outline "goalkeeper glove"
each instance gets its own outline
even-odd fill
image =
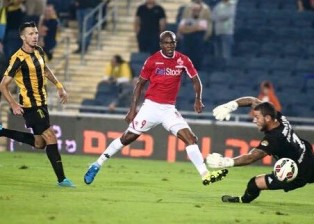
[[[209,168],[223,168],[230,167],[234,166],[234,160],[232,158],[224,157],[221,154],[217,153],[211,153],[213,154],[209,154],[206,158],[206,163]]]
[[[213,109],[213,114],[216,119],[220,121],[227,120],[231,119],[230,118],[230,113],[238,108],[238,105],[236,101],[230,101],[230,102],[218,106]]]

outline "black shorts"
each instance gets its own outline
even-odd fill
[[[290,182],[284,182],[278,181],[273,173],[265,175],[265,178],[268,189],[273,190],[277,190],[281,189],[287,192],[304,186],[308,183],[313,183],[314,171],[314,159],[312,156],[308,156],[310,157],[305,158],[303,162],[299,165],[298,172],[296,179]]]
[[[34,135],[40,135],[46,130],[50,127],[50,121],[49,116],[48,109],[46,105],[42,106],[29,108],[23,108],[24,112],[23,116],[25,121],[26,127],[28,128],[32,128]]]

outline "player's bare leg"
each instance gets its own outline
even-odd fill
[[[89,168],[84,177],[84,182],[87,184],[91,184],[99,171],[104,162],[111,158],[111,157],[125,146],[128,145],[137,139],[140,135],[127,131],[121,137],[114,140],[113,140],[105,150],[101,156],[97,159],[97,161],[92,164]]]
[[[209,172],[207,168],[202,155],[197,144],[196,145],[197,140],[196,136],[187,128],[186,128],[179,130],[177,133],[177,137],[183,141],[187,146],[186,147],[186,151],[189,158],[198,171],[202,178],[203,185],[207,185],[221,180],[227,175],[228,171],[229,170],[225,169]]]

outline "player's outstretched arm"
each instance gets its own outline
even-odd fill
[[[218,106],[213,109],[213,114],[216,119],[220,121],[227,120],[229,120],[231,112],[235,111],[239,107],[246,107],[250,106],[253,107],[262,102],[258,99],[254,97],[242,97],[228,102],[224,104]]]
[[[247,154],[241,155],[233,158],[225,157],[218,153],[214,153],[210,154],[206,157],[205,161],[208,167],[213,168],[223,168],[235,166],[243,166],[248,165],[267,156],[267,153],[266,153],[262,150],[254,148]]]

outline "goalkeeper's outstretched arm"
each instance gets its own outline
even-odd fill
[[[249,96],[247,97],[242,97],[234,100],[238,105],[238,107],[254,107],[259,104],[263,102],[262,101],[254,97],[249,97]]]
[[[218,106],[213,109],[213,114],[216,119],[220,121],[227,120],[229,120],[231,112],[235,111],[239,107],[245,107],[249,106],[254,107],[260,103],[262,102],[258,99],[254,97],[242,97],[237,99],[236,99],[226,103]]]
[[[263,158],[268,155],[264,151],[259,149],[253,148],[248,154],[244,154],[233,158],[234,162],[234,166],[243,166],[248,165]]]
[[[262,150],[255,148],[254,148],[247,154],[242,155],[232,158],[224,157],[220,154],[216,153],[209,154],[206,158],[205,160],[208,167],[213,168],[223,168],[237,166],[243,166],[248,165],[267,156],[267,153]]]

